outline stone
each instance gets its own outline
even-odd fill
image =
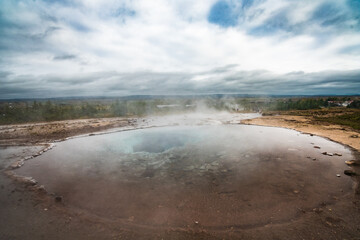
[[[335,155],[333,153],[323,152],[322,153],[324,155],[331,156]]]
[[[320,214],[319,213],[323,212],[323,209],[321,208],[315,208],[314,207],[313,212]]]
[[[352,176],[356,176],[357,174],[352,170],[345,170],[344,173],[345,175]]]
[[[37,181],[31,177],[23,177],[21,180],[21,182],[26,183],[24,184],[29,185],[33,186],[37,184]]]
[[[24,165],[24,161],[22,160],[20,160],[16,162],[11,165],[11,168],[14,169],[20,168],[20,167]]]
[[[62,196],[56,196],[55,199],[56,202],[62,202],[63,198]]]
[[[348,160],[350,161],[345,161],[346,164],[352,166],[352,165],[355,166],[360,164],[358,161],[352,160]]]

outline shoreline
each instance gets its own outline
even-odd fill
[[[179,124],[179,120],[171,123],[162,122],[161,124],[154,123],[163,117],[150,117],[138,118],[133,117],[129,118],[95,118],[87,119],[67,120],[51,122],[45,122],[5,125],[0,125],[0,146],[29,146],[39,144],[43,144],[61,141],[71,137],[91,135],[95,133],[107,133],[117,129],[125,128],[134,129],[141,127],[172,125]],[[222,123],[238,123],[246,125],[254,125],[285,128],[295,130],[303,133],[316,135],[349,146],[360,153],[360,132],[349,127],[339,125],[316,121],[311,116],[289,115],[285,115],[263,116],[259,115],[246,119],[241,119],[237,122],[230,122],[229,119],[222,121]],[[168,116],[162,116],[165,118]]]
[[[65,140],[70,137],[74,137],[84,135],[91,135],[97,133],[106,133],[124,128],[134,129],[144,127],[154,127],[175,125],[179,125],[183,124],[188,125],[194,124],[195,125],[207,123],[208,124],[218,124],[239,123],[244,119],[254,118],[260,116],[258,113],[241,113],[209,112],[210,113],[200,114],[195,113],[191,114],[168,115],[162,116],[134,117],[125,118],[121,117],[111,118],[98,118],[71,120],[48,122],[31,123],[7,125],[0,125],[0,146],[29,146],[39,144],[43,144],[61,141]]]
[[[173,126],[178,126],[179,122],[175,123],[150,124],[155,119],[147,118],[103,118],[99,119],[89,119],[69,120],[49,122],[7,125],[0,126],[0,147],[19,147],[23,146],[36,147],[41,147],[41,150],[34,154],[17,159],[4,169],[4,173],[9,177],[19,182],[38,184],[35,179],[27,179],[27,177],[17,175],[12,171],[23,166],[26,161],[36,157],[50,150],[55,147],[55,143],[64,141],[75,138],[93,136],[140,129],[156,127]],[[265,116],[254,116],[253,117],[242,119],[236,124],[283,128],[297,131],[303,134],[315,135],[340,144],[350,149],[354,154],[356,160],[360,158],[360,141],[357,141],[358,137],[352,138],[352,136],[358,136],[359,133],[338,125],[313,124],[309,126],[309,118],[302,116],[287,115]],[[41,126],[42,131],[37,134],[35,139],[29,130],[33,130],[34,126]],[[17,128],[25,130],[21,134],[19,139],[19,132],[4,137],[1,133],[6,131],[15,133]],[[53,125],[62,126],[61,131],[57,128],[55,132],[51,131]],[[234,124],[228,120],[220,122],[220,124]],[[67,124],[76,124],[69,129],[65,129]],[[341,134],[333,134],[334,129],[338,131],[341,130]],[[207,119],[206,124],[210,124],[214,120]],[[95,127],[93,123],[97,124]]]
[[[101,118],[97,119],[88,119],[68,120],[51,122],[31,123],[8,125],[0,125],[0,146],[28,146],[53,142],[65,140],[69,137],[85,134],[89,134],[94,132],[105,131],[110,129],[136,125],[138,118]]]
[[[245,125],[253,125],[284,128],[294,130],[306,134],[314,135],[325,138],[334,142],[336,142],[349,147],[359,153],[360,153],[360,133],[348,127],[333,124],[329,124],[314,122],[309,117],[292,115],[278,115],[276,116],[262,116],[258,118],[243,120],[245,121],[240,122]]]

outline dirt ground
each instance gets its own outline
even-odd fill
[[[360,133],[349,127],[332,124],[328,124],[323,122],[315,121],[312,116],[305,116],[283,115],[276,115],[274,116],[265,116],[258,118],[250,119],[242,121],[243,124],[257,125],[266,126],[279,127],[293,129],[302,132],[316,135],[327,138],[331,140],[351,147],[360,152]]]
[[[137,125],[137,119],[112,118],[110,119],[92,119],[63,121],[57,122],[0,126],[0,154],[0,239],[355,239],[360,239],[360,198],[358,194],[344,194],[339,196],[331,203],[321,203],[317,208],[305,210],[299,210],[300,217],[287,222],[268,224],[264,226],[254,226],[247,228],[236,229],[232,228],[220,231],[207,230],[196,224],[188,228],[164,228],[160,229],[146,228],[140,228],[108,222],[96,216],[89,216],[67,208],[50,196],[34,186],[14,181],[4,174],[12,163],[20,158],[38,153],[44,146],[36,146],[36,144],[62,139],[72,136],[121,127]],[[360,133],[349,128],[335,125],[316,123],[308,116],[300,116],[283,115],[279,116],[268,116],[243,121],[241,123],[289,128],[324,137],[349,146],[360,151]],[[19,147],[19,145],[31,145]]]
[[[108,129],[129,126],[136,124],[137,119],[125,118],[101,118],[97,119],[88,119],[70,120],[50,122],[33,123],[10,125],[0,125],[0,145],[6,146],[17,145],[30,145],[39,143],[50,142],[56,140],[61,140],[71,136],[74,136],[89,133],[107,130]]]

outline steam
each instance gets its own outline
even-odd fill
[[[167,126],[180,125],[184,126],[197,125],[212,125],[233,124],[237,124],[241,122],[241,120],[255,118],[261,116],[259,113],[239,113],[239,109],[244,109],[241,105],[237,103],[235,99],[227,98],[225,99],[202,99],[191,101],[191,105],[190,104],[186,105],[182,110],[174,109],[165,113],[149,115],[144,119],[144,123],[139,123],[143,126],[151,126],[155,127],[162,126]],[[190,108],[185,107],[187,106],[191,106]],[[174,104],[169,106],[175,106]]]

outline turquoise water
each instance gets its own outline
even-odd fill
[[[204,129],[200,129],[195,134],[191,128],[175,128],[170,130],[166,127],[163,128],[157,128],[125,132],[112,136],[110,142],[106,143],[108,149],[113,150],[119,151],[125,153],[147,152],[150,153],[159,153],[164,152],[173,148],[182,147],[188,144],[192,144],[197,142],[204,138],[205,134]]]

